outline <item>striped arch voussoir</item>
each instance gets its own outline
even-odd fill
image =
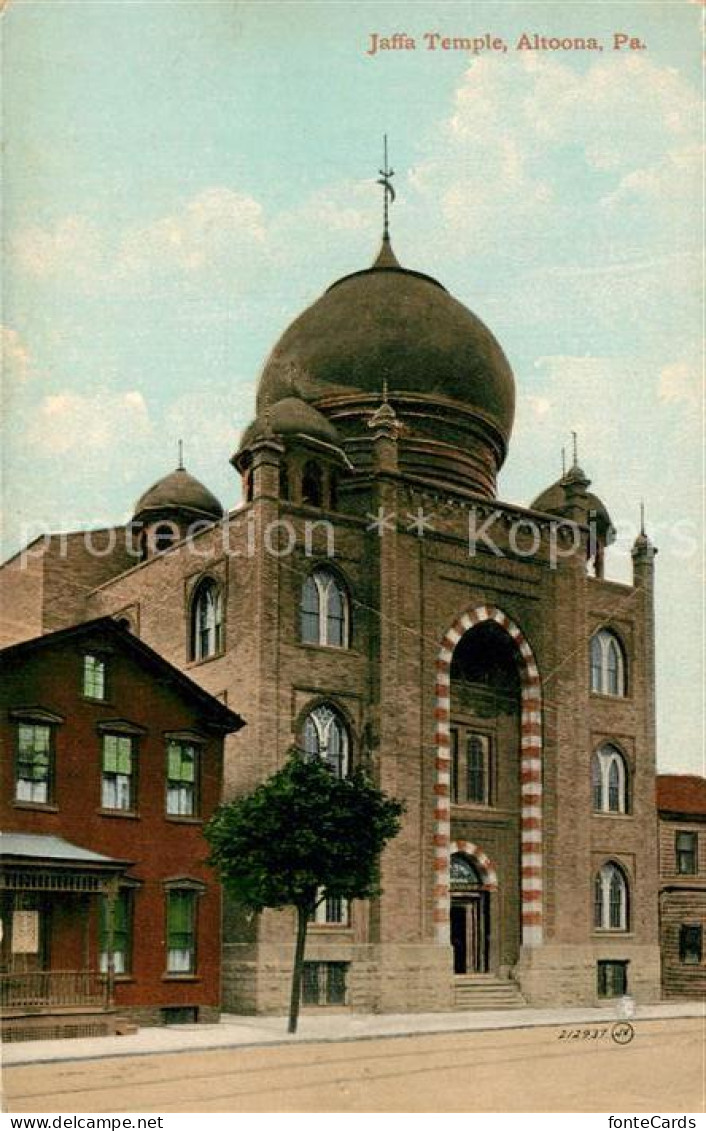
[[[484,885],[489,890],[497,890],[497,871],[495,866],[489,858],[476,844],[463,840],[449,842],[450,857],[457,853],[473,858],[481,873]]]

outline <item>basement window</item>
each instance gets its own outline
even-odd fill
[[[346,984],[348,963],[338,962],[304,962],[302,986],[302,1002],[306,1005],[328,1006],[346,1005]]]

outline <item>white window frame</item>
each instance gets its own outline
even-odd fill
[[[208,577],[201,580],[195,588],[192,604],[190,623],[192,660],[201,661],[223,653],[223,598],[222,587],[215,579]]]
[[[590,676],[590,688],[593,693],[609,696],[615,698],[626,698],[626,664],[623,647],[615,633],[607,629],[600,629],[591,637],[589,654]],[[617,690],[610,690],[611,652],[616,656],[617,680]]]
[[[344,897],[327,897],[323,888],[318,888],[316,897],[317,901],[312,921],[317,926],[345,928],[350,925],[350,907],[348,899]],[[336,917],[335,912],[332,916],[334,902],[340,906],[340,917]]]
[[[594,889],[594,930],[620,932],[628,932],[629,887],[627,878],[622,868],[613,861],[608,861],[599,869],[594,881],[599,881],[601,894],[600,905],[600,918],[597,922],[595,913],[598,903]],[[611,925],[611,891],[613,880],[617,877],[620,884],[620,901],[619,924]]]
[[[349,649],[350,619],[350,609],[347,589],[336,573],[325,568],[317,568],[305,580],[300,601],[300,632],[303,642],[325,647],[342,649]],[[305,641],[301,621],[304,611],[304,587],[313,582],[316,588],[318,608],[317,617],[318,639]],[[342,643],[336,643],[329,640],[329,604],[331,595],[334,590],[338,592],[343,612]],[[313,615],[311,611],[307,610],[308,615]]]
[[[624,815],[628,813],[627,796],[627,768],[624,756],[617,746],[610,742],[605,742],[594,752],[592,770],[592,793],[593,795],[597,775],[600,782],[600,804],[596,806],[596,797],[593,797],[594,812],[606,813],[616,815]],[[618,778],[618,809],[610,808],[610,779],[611,769],[613,765],[617,766]]]
[[[83,697],[95,700],[104,701],[106,697],[106,662],[102,657],[92,653],[85,653],[83,659]]]
[[[319,757],[340,774],[340,778],[346,777],[349,771],[350,739],[348,728],[346,723],[338,711],[327,704],[321,704],[307,713],[302,725],[303,747],[306,755]],[[340,728],[341,742],[340,760],[338,765],[328,755],[329,745],[334,724]],[[316,740],[316,751],[307,744],[307,724],[311,724]]]

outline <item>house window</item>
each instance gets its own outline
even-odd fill
[[[348,900],[343,897],[326,895],[323,899],[324,891],[320,889],[317,893],[317,904],[312,919],[315,924],[322,925],[349,926],[349,907]]]
[[[169,740],[167,744],[167,769],[166,810],[169,815],[194,816],[198,811],[197,797],[198,783],[198,747],[192,742],[180,740]]]
[[[590,686],[592,692],[618,697],[623,697],[626,693],[626,685],[625,662],[622,647],[616,636],[612,632],[602,629],[592,637],[590,645]]]
[[[329,1005],[345,1005],[346,999],[346,979],[348,964],[340,962],[305,962],[303,968],[302,991],[302,1000],[303,1004],[324,1006]]]
[[[83,671],[83,696],[98,700],[104,700],[106,692],[105,683],[106,665],[104,660],[94,655],[86,654],[84,658]]]
[[[697,833],[690,831],[677,831],[675,835],[675,849],[677,873],[681,875],[696,875],[698,866],[697,859]]]
[[[113,904],[112,954],[113,958],[113,970],[115,974],[126,974],[130,972],[132,961],[132,923],[133,905],[132,892],[128,889],[124,888],[119,890]],[[100,898],[100,970],[104,973],[108,973],[110,952],[109,902],[105,895]]]
[[[309,758],[319,758],[326,762],[338,777],[345,777],[348,772],[349,748],[349,738],[347,729],[340,717],[336,712],[326,705],[321,705],[315,709],[306,717],[303,727],[303,748]]]
[[[595,812],[627,813],[627,773],[625,761],[619,750],[613,744],[605,743],[594,753],[592,767],[593,807]]]
[[[323,489],[322,485],[323,481],[322,472],[320,465],[314,461],[308,461],[304,466],[302,477],[302,503],[315,507],[321,507],[323,500]]]
[[[131,735],[111,734],[104,734],[102,746],[102,771],[101,806],[105,810],[133,811],[135,802],[135,792],[134,739]]]
[[[192,603],[191,630],[191,659],[201,660],[220,653],[223,647],[222,616],[222,595],[220,587],[213,579],[207,578],[198,585]]]
[[[53,788],[53,757],[51,729],[48,725],[21,723],[18,727],[18,744],[16,770],[15,799],[19,801],[47,804],[51,801]]]
[[[597,966],[597,993],[600,998],[612,998],[624,996],[628,992],[627,969],[628,961],[598,961]]]
[[[192,890],[175,888],[167,892],[167,972],[174,974],[193,974],[196,969],[196,905],[197,893]]]
[[[300,603],[300,629],[302,642],[341,648],[348,647],[349,602],[346,590],[335,574],[329,570],[317,569],[306,578],[302,587]]]
[[[628,891],[627,882],[622,870],[617,864],[610,862],[602,866],[595,878],[594,885],[594,927],[601,930],[624,931],[628,930]]]
[[[452,726],[451,731],[451,796],[454,803],[462,802],[485,805],[492,804],[493,787],[492,744],[489,735],[461,726]]]
[[[691,965],[700,965],[702,961],[703,945],[703,929],[701,924],[681,924],[679,934],[679,955],[681,963]]]

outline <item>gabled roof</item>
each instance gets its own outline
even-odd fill
[[[659,811],[680,814],[698,816],[706,818],[706,778],[698,775],[658,775],[656,781],[656,791],[657,807]]]
[[[0,671],[7,665],[17,663],[25,656],[42,649],[50,649],[55,646],[69,641],[96,640],[107,641],[119,648],[161,680],[171,683],[180,694],[198,708],[212,727],[225,733],[231,733],[239,730],[246,724],[241,716],[227,707],[142,641],[139,637],[110,617],[102,617],[24,641],[0,650]]]

